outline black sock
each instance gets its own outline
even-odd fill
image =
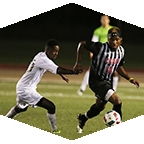
[[[122,121],[122,110],[121,112],[122,103],[121,103],[117,105],[115,105],[113,106],[113,110],[114,110],[120,114],[121,118]]]
[[[88,109],[87,116],[89,118],[91,118],[97,116],[101,111],[97,106],[96,104],[93,104],[90,109],[89,111]]]

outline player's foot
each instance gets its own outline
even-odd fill
[[[52,132],[54,133],[60,133],[61,131],[62,130],[57,129]]]
[[[82,96],[83,94],[83,92],[80,88],[77,92],[78,95]]]
[[[77,118],[79,121],[79,125],[77,127],[77,131],[78,133],[82,133],[83,129],[84,126],[86,121],[88,120],[85,116],[84,114],[79,114]]]
[[[80,128],[78,124],[77,129],[77,133],[82,133],[83,131],[84,130]]]

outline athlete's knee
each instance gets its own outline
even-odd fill
[[[53,114],[54,114],[56,110],[56,105],[55,107],[54,103],[51,102],[51,106],[50,104],[47,110],[48,110],[48,113]]]
[[[98,109],[101,111],[103,111],[104,110],[106,106],[104,105],[97,105]]]
[[[117,101],[117,105],[121,104],[122,102],[120,98],[118,98]]]
[[[55,113],[56,107],[53,102],[52,102],[45,98],[43,98],[37,103],[37,107],[38,106],[45,108],[48,112],[48,113],[53,114]]]
[[[99,110],[101,111],[105,109],[107,101],[102,101],[98,99],[96,100],[96,104]]]
[[[114,105],[118,105],[122,103],[121,99],[118,97],[116,93],[115,93],[109,98],[108,102],[109,101]]]
[[[53,114],[55,113],[56,107],[54,103],[48,100],[47,99],[45,106],[45,107],[48,111],[48,113]]]
[[[101,111],[105,109],[106,106],[104,106],[106,105],[102,106],[100,110],[101,110]]]
[[[17,113],[24,112],[29,108],[27,107],[23,109],[17,106],[14,107],[16,108],[14,108]]]
[[[114,105],[118,105],[122,103],[121,99],[118,97],[117,97],[113,103]]]

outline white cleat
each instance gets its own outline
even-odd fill
[[[83,133],[83,129],[80,128],[78,124],[77,129],[77,133]]]
[[[79,89],[77,92],[78,95],[82,96],[83,95],[83,91]]]

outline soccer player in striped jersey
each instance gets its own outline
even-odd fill
[[[96,99],[96,103],[92,105],[88,111],[84,114],[79,114],[78,116],[79,124],[77,128],[77,132],[81,133],[85,124],[87,120],[96,116],[104,109],[106,104],[109,100],[113,105],[113,110],[117,111],[120,115],[122,119],[122,111],[121,113],[122,102],[121,100],[114,90],[112,85],[112,81],[115,70],[116,71],[123,77],[128,80],[132,83],[138,88],[139,88],[139,82],[133,78],[130,77],[123,67],[124,59],[124,49],[121,45],[122,41],[121,32],[119,28],[115,27],[111,28],[108,32],[108,42],[104,43],[97,42],[85,41],[80,42],[80,43],[77,50],[77,58],[76,63],[74,67],[74,70],[81,73],[83,71],[81,63],[82,59],[83,50],[86,49],[94,54],[93,55],[91,62],[90,71],[89,82],[89,86],[94,93],[95,93]]]
[[[109,29],[113,27],[113,26],[110,25],[110,20],[108,16],[106,15],[102,15],[100,20],[101,24],[101,26],[95,29],[93,33],[92,41],[95,42],[99,42],[104,43],[108,41],[107,34]],[[79,96],[80,95],[83,95],[83,93],[86,89],[86,87],[88,84],[89,75],[90,69],[88,69],[85,74],[80,87],[77,92]],[[116,92],[116,90],[118,82],[118,78],[119,80],[118,75],[116,71],[113,78],[113,87]],[[92,58],[92,53],[90,53],[90,58]]]
[[[6,115],[6,117],[11,118],[13,118],[18,114],[22,112],[26,111],[29,106],[35,107],[38,106],[43,108],[47,110],[47,116],[49,120],[49,122],[51,126],[52,132],[56,133],[60,133],[60,131],[61,130],[57,129],[56,121],[55,108],[56,110],[54,103],[47,99],[42,96],[36,91],[37,85],[40,81],[43,75],[46,71],[49,71],[54,74],[59,74],[62,78],[64,80],[67,82],[69,81],[67,77],[64,75],[62,74],[77,74],[72,70],[70,70],[60,67],[53,62],[54,58],[55,60],[58,55],[59,51],[59,45],[57,41],[53,39],[51,39],[47,41],[44,52],[39,52],[34,58],[30,64],[27,70],[20,80],[18,82],[16,86],[17,100],[17,105],[12,108],[11,109]]]

